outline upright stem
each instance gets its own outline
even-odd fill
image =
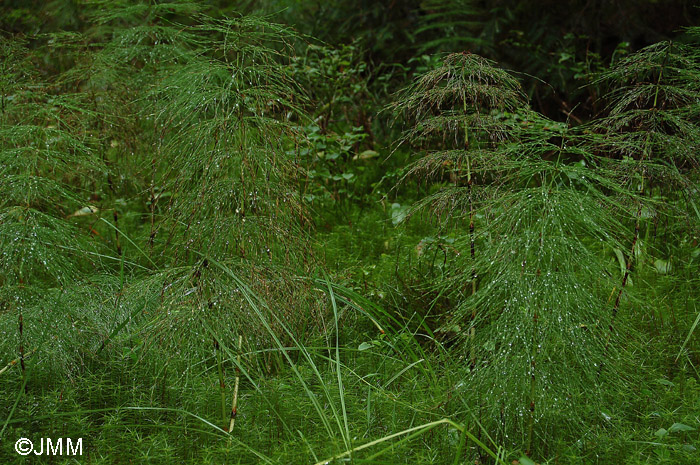
[[[471,160],[468,152],[466,157],[467,167],[467,185],[468,193],[469,225],[470,254],[472,265],[471,274],[471,294],[472,298],[476,294],[477,286],[476,282],[477,278],[475,262],[475,224],[474,222],[475,216],[472,191],[473,187],[473,179],[471,169]],[[469,348],[470,370],[476,370],[475,335],[476,308],[472,308],[469,332]],[[465,123],[465,138],[464,142],[465,150],[469,151],[469,131]],[[481,402],[480,400],[478,411],[478,422],[481,423]],[[466,99],[463,102],[463,108],[465,115],[467,111]],[[481,428],[477,428],[477,432],[478,439],[481,439]]]
[[[642,200],[638,200],[638,208],[635,223],[635,227],[630,254],[626,266],[621,285],[616,297],[612,312],[612,318],[609,326],[609,330],[604,353],[606,358],[608,351],[611,337],[614,330],[614,322],[620,306],[622,296],[628,281],[633,261],[635,257],[635,251],[639,238],[640,227],[642,215]],[[644,163],[646,158],[650,156],[650,132],[647,132],[639,163],[641,167],[641,185],[639,189],[639,196],[643,198],[645,189],[645,176]],[[658,100],[660,85],[668,58],[673,44],[671,42],[668,47],[661,66],[657,80],[652,109],[656,110],[658,106]],[[597,373],[600,374],[604,364],[601,364]]]
[[[149,248],[149,254],[152,255],[155,237],[157,233],[155,218],[156,203],[161,194],[156,195],[155,188],[157,173],[157,169],[158,165],[157,161],[161,159],[161,152],[163,141],[165,128],[158,130],[158,118],[154,118],[153,125],[154,135],[158,135],[158,143],[154,154],[151,160],[151,165],[150,198],[150,229],[148,242]],[[158,67],[156,66],[153,71],[154,75],[154,82],[157,82],[158,76]]]
[[[18,329],[19,333],[19,342],[20,364],[21,370],[24,389],[26,394],[28,390],[26,375],[27,377],[25,361],[24,336],[24,329],[23,312],[21,303],[20,302],[19,309]],[[23,270],[23,262],[20,262],[19,269],[19,285],[20,289],[24,287]]]
[[[530,385],[530,399],[528,423],[528,430],[526,455],[530,456],[532,449],[532,441],[534,426],[535,406],[536,384],[536,346],[537,348],[536,340],[538,316],[536,310],[533,316],[534,331],[533,329],[533,346],[531,355],[530,370],[531,374]]]
[[[119,307],[124,290],[125,281],[124,266],[124,258],[122,248],[120,242],[118,215],[116,209],[113,213],[113,217],[115,225],[114,231],[115,233],[115,243],[118,256],[120,260],[120,286],[119,291],[115,300],[115,304],[114,315],[115,324],[118,317],[118,313]],[[105,339],[101,345],[100,350],[102,350],[107,340]]]
[[[230,421],[228,430],[230,434],[233,430],[235,419],[237,415],[238,393],[240,378],[240,369],[242,345],[242,335],[239,335],[238,340],[238,353],[236,358],[237,362],[233,398],[230,416]]]
[[[221,349],[218,341],[215,337],[213,340],[217,358],[217,363],[219,382],[219,386],[221,401],[221,408],[223,421],[225,421],[227,417],[226,412],[225,384],[224,378],[223,363],[223,358]]]
[[[612,325],[619,309],[621,298],[624,290],[627,284],[635,254],[635,250],[639,237],[640,224],[642,205],[640,201],[638,208],[637,217],[635,223],[635,230],[630,253],[630,256],[627,262],[625,271],[619,292],[618,293],[614,305],[612,313],[613,320],[611,323],[610,329],[612,330]]]
[[[657,81],[653,105],[653,108],[657,108],[659,91],[660,89],[659,85],[661,80],[663,76],[663,72],[667,62],[673,44],[672,40],[668,45],[666,53],[663,60]]]
[[[26,378],[26,374],[25,357],[23,339],[23,313],[20,307],[19,320],[19,340],[20,338],[19,344],[20,362],[23,384],[25,388],[25,394],[27,390]]]
[[[471,295],[474,296],[476,292],[476,269],[474,264],[475,258],[475,242],[474,233],[475,229],[474,220],[474,212],[472,198],[472,179],[468,160],[468,188],[469,216],[470,222],[469,226],[470,246],[470,254],[472,262],[471,279]],[[476,364],[474,349],[475,328],[474,324],[476,317],[476,309],[473,307],[471,316],[470,339],[470,363],[472,371],[475,368]]]
[[[152,254],[156,232],[155,225],[155,211],[156,205],[155,182],[157,165],[156,162],[156,157],[154,156],[151,161],[151,170],[150,195],[150,230],[148,243],[149,247],[149,252]]]
[[[528,421],[527,430],[527,442],[526,455],[530,457],[532,450],[532,442],[534,427],[534,423],[536,400],[536,359],[538,348],[537,340],[538,324],[539,317],[536,309],[533,314],[533,329],[530,359],[530,400]],[[536,276],[539,278],[540,274],[540,270],[538,267]]]
[[[471,280],[471,295],[474,296],[476,292],[476,269],[474,264],[475,258],[475,236],[474,211],[472,194],[473,180],[471,170],[471,161],[468,153],[466,158],[467,166],[467,183],[468,195],[469,217],[470,256],[472,261]],[[471,325],[469,330],[470,348],[470,368],[474,371],[476,364],[476,360],[474,348],[475,332],[474,324],[476,317],[476,309],[474,308],[471,315]],[[465,146],[465,150],[469,151],[469,131],[465,124],[465,138],[464,142]],[[463,102],[463,108],[465,115],[467,111],[466,99]]]
[[[622,296],[628,282],[633,260],[635,256],[635,251],[639,238],[642,210],[642,201],[641,198],[638,202],[637,214],[635,220],[635,228],[630,253],[626,265],[621,285],[615,300],[612,311],[612,317],[609,326],[609,330],[604,351],[604,357],[607,358],[608,351],[611,338],[614,331],[614,324],[620,305]],[[642,164],[649,154],[649,146],[650,134],[647,132],[641,158],[639,163]],[[641,185],[639,191],[640,197],[644,195],[645,187],[644,168],[642,165],[641,174]],[[658,92],[658,88],[663,70],[663,66],[657,82],[657,94],[654,100],[654,108],[656,108]],[[604,365],[602,362],[598,371],[599,376]]]

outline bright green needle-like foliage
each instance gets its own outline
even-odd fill
[[[95,208],[91,199],[101,181],[106,167],[94,152],[96,140],[84,123],[90,112],[82,109],[82,95],[56,94],[52,83],[41,82],[34,69],[36,57],[20,43],[3,40],[0,44],[2,51],[2,109],[0,129],[0,293],[1,323],[4,329],[0,349],[4,358],[11,360],[18,357],[23,379],[27,380],[25,354],[40,351],[46,369],[73,365],[76,350],[61,350],[66,327],[70,327],[70,315],[49,315],[45,310],[60,307],[63,289],[74,285],[86,273],[98,273],[102,266],[101,253],[105,250],[95,242],[85,216],[94,223]],[[55,317],[61,324],[46,326]]]
[[[407,137],[430,146],[455,147],[451,150],[428,151],[414,169],[415,174],[449,171],[453,185],[440,190],[418,205],[431,205],[445,216],[445,230],[454,236],[457,252],[445,277],[433,285],[440,294],[450,295],[456,304],[449,327],[458,333],[463,343],[464,375],[458,386],[471,401],[480,423],[499,433],[502,440],[530,452],[562,435],[574,437],[603,418],[600,413],[605,391],[615,390],[630,372],[623,360],[624,349],[617,332],[610,333],[614,316],[607,301],[618,280],[609,264],[609,252],[621,246],[625,229],[614,214],[619,209],[607,192],[620,190],[580,138],[562,126],[531,113],[521,98],[513,77],[489,63],[471,55],[448,56],[441,67],[421,78],[396,105],[400,109],[407,108],[417,121]]]
[[[279,318],[298,331],[316,327],[319,298],[311,295],[310,284],[297,277],[313,272],[316,265],[304,232],[305,213],[292,186],[298,170],[287,151],[301,113],[297,106],[303,99],[284,69],[291,31],[258,19],[216,20],[199,15],[186,30],[163,17],[191,11],[192,6],[177,3],[168,5],[109,4],[95,11],[96,24],[91,37],[60,33],[50,39],[76,61],[52,86],[37,87],[28,52],[6,41],[2,139],[1,232],[4,301],[14,309],[5,316],[15,320],[22,311],[16,293],[29,294],[33,286],[62,286],[69,295],[84,285],[98,262],[119,273],[119,293],[103,310],[112,314],[102,323],[84,321],[98,336],[89,349],[100,353],[127,334],[142,333],[149,346],[160,346],[183,359],[204,358],[224,340],[212,342],[203,327],[214,324],[225,326],[231,342],[243,333],[250,347],[269,348],[269,335],[249,312],[241,292],[217,268],[207,267],[207,258],[218,259],[239,272],[254,290],[268,300]],[[6,354],[16,351],[18,341],[8,342]],[[81,89],[74,97],[65,90]],[[94,53],[86,53],[88,42]],[[91,306],[103,308],[97,300]]]
[[[6,4],[0,22],[0,464],[22,461],[13,445],[16,438],[84,438],[82,463],[342,463],[479,464],[544,463],[696,464],[700,389],[698,369],[700,195],[700,58],[697,27],[645,48],[633,32],[649,25],[640,18],[660,4],[681,15],[677,2],[640,2],[647,7],[573,2],[581,17],[554,19],[562,9],[553,3],[446,1],[371,2],[274,0],[233,2],[20,0]],[[640,24],[604,36],[590,25],[617,8]],[[386,113],[375,113],[396,89],[404,87]],[[672,17],[649,29],[648,34],[668,32]],[[272,17],[244,16],[251,11],[282,12]],[[513,74],[490,60],[505,56]],[[457,52],[442,56],[423,55],[437,50]]]

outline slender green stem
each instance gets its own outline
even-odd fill
[[[238,397],[240,378],[240,370],[242,346],[243,337],[240,334],[238,338],[238,343],[236,359],[236,374],[234,384],[234,388],[232,404],[230,416],[229,429],[228,427],[229,434],[233,431],[235,420],[237,416],[238,410]]]

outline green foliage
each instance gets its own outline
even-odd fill
[[[610,251],[639,247],[639,213],[634,228],[627,226],[636,216],[624,206],[643,190],[644,175],[623,174],[636,165],[644,173],[654,171],[661,180],[691,186],[676,166],[671,174],[655,169],[645,154],[652,150],[655,132],[640,122],[666,114],[656,111],[656,95],[684,102],[685,88],[671,81],[666,92],[660,93],[658,83],[641,98],[642,85],[621,92],[608,118],[591,124],[599,129],[595,136],[578,133],[531,113],[521,99],[513,79],[490,63],[471,55],[449,55],[442,66],[427,73],[403,94],[395,107],[413,117],[413,128],[407,132],[407,140],[427,150],[410,173],[442,181],[440,189],[417,204],[416,208],[429,207],[442,218],[442,227],[456,237],[449,270],[431,285],[438,295],[448,295],[457,307],[447,328],[462,337],[473,403],[478,404],[479,422],[502,434],[501,440],[530,453],[536,440],[551,445],[555,438],[576,437],[592,426],[615,397],[607,397],[633,380],[631,350],[638,350],[640,339],[620,310],[626,306],[632,256],[622,259],[622,277],[610,265]],[[610,79],[654,72],[653,63],[661,63],[660,53],[648,60],[651,49],[623,60],[608,74]],[[695,123],[675,117],[671,131],[687,145],[673,144],[680,154],[693,154]],[[635,139],[625,128],[640,128],[642,145],[633,145]],[[674,207],[669,198],[655,197],[656,208]],[[691,81],[694,66],[691,59],[680,68]],[[665,131],[657,148],[669,150],[669,141]],[[637,124],[623,110],[633,103]],[[631,149],[620,159],[619,146]],[[628,161],[635,152],[638,163]],[[626,119],[615,127],[615,118]]]
[[[12,446],[18,437],[84,437],[84,463],[548,463],[696,463],[698,440],[698,298],[699,232],[700,59],[696,27],[659,42],[694,17],[678,2],[662,3],[668,14],[656,24],[660,3],[621,4],[441,1],[405,2],[327,2],[51,1],[14,0],[0,20],[0,401],[0,462],[24,463]]]

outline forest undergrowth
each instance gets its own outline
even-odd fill
[[[0,51],[0,457],[1,463],[422,464],[697,464],[700,456],[700,308],[700,28],[686,26],[663,40],[607,45],[581,34],[555,39],[550,15],[532,31],[518,22],[528,1],[488,9],[474,1],[424,1],[413,8],[335,1],[333,8],[290,1],[238,2],[231,8],[212,2],[94,2],[15,2],[3,9]],[[82,455],[38,453],[42,438],[81,438]],[[20,437],[31,439],[35,450],[25,454],[15,446]],[[496,39],[501,20],[514,31],[510,39]],[[362,32],[348,33],[351,18]]]

